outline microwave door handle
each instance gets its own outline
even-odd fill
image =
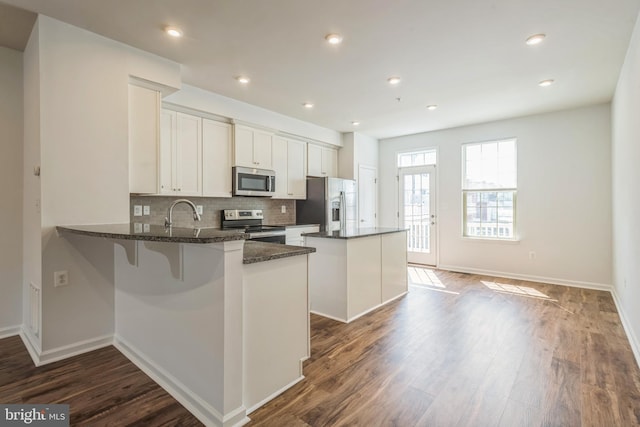
[[[270,176],[268,176],[268,190],[269,192],[273,192],[272,185],[274,177]]]

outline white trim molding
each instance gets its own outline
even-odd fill
[[[519,274],[504,272],[449,265],[438,265],[437,269],[463,273],[467,273],[488,276],[510,279],[523,280],[540,283],[558,285],[581,288],[606,291],[611,292],[613,288],[611,284],[605,284],[592,282],[568,280],[548,277]]]
[[[22,329],[22,325],[15,325],[17,326],[12,326],[0,328],[0,339],[6,338],[18,335],[20,335]]]
[[[113,343],[113,335],[110,334],[95,338],[48,350],[43,351],[32,341],[32,337],[23,330],[21,334],[22,339],[36,366],[40,366],[69,358],[75,356],[112,345]]]
[[[301,376],[270,395],[261,401],[257,403],[249,408],[247,408],[246,413],[249,414],[262,406],[295,385],[305,379],[304,375]]]
[[[179,402],[190,412],[207,426],[232,427],[243,426],[251,420],[246,416],[246,410],[244,406],[238,407],[224,416],[208,403],[202,399],[169,373],[148,359],[145,355],[124,339],[117,335],[113,339],[113,345],[141,370],[150,377],[167,392]]]
[[[640,342],[637,335],[634,330],[631,323],[630,323],[621,303],[615,287],[614,286],[611,292],[615,304],[625,332],[633,353],[637,364],[640,368]]]

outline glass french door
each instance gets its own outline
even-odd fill
[[[399,215],[401,227],[408,229],[407,241],[408,245],[408,262],[435,266],[437,262],[436,229],[437,225],[436,216],[435,178],[436,180],[435,166],[416,166],[416,167],[399,168],[399,193],[400,197],[399,204],[400,208]]]

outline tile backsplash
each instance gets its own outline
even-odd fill
[[[264,213],[264,225],[294,224],[296,220],[295,209],[295,200],[284,200],[255,197],[242,197],[222,198],[200,197],[154,196],[130,195],[130,222],[137,222],[155,224],[163,224],[168,209],[172,202],[180,198],[186,198],[195,204],[204,206],[201,222],[197,225],[207,227],[221,227],[221,209],[262,209]],[[185,204],[178,204],[173,211],[173,221],[175,226],[193,227],[194,222],[190,208]],[[134,205],[150,206],[150,215],[134,216]],[[281,206],[286,206],[286,213],[281,212]]]

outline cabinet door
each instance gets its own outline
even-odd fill
[[[177,113],[176,151],[176,186],[178,194],[185,195],[202,195],[202,189],[201,182],[202,176],[201,168],[202,163],[201,126],[201,118],[183,113]]]
[[[252,167],[250,168],[256,167],[253,158],[253,143],[254,133],[252,129],[242,126],[236,125],[234,131],[234,166]]]
[[[289,165],[288,160],[288,141],[282,137],[274,136],[272,143],[272,167],[276,175],[275,190],[274,198],[289,198],[288,181],[288,169]]]
[[[322,176],[336,177],[338,176],[337,163],[338,165],[337,150],[323,147],[322,150]]]
[[[306,199],[306,170],[305,166],[306,150],[306,143],[300,141],[290,140],[288,142],[287,158],[288,168],[288,181],[287,179],[288,196],[297,199]]]
[[[202,153],[203,196],[214,197],[231,197],[232,189],[232,172],[231,168],[232,162],[231,125],[207,119],[202,119]]]
[[[253,158],[255,165],[254,167],[265,169],[272,169],[272,140],[273,134],[257,130],[254,130],[253,139]]]
[[[308,144],[307,151],[307,173],[309,176],[322,177],[322,147],[314,144]]]
[[[153,194],[158,192],[158,157],[160,105],[160,93],[157,91],[129,84],[129,193],[148,193]]]
[[[175,168],[174,164],[175,154],[174,154],[176,130],[176,122],[177,112],[162,109],[161,114],[161,126],[160,135],[159,158],[159,194],[173,194],[174,190],[174,181],[173,172]]]

